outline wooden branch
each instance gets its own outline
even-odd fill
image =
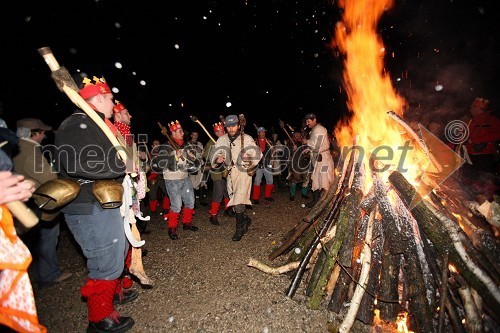
[[[124,163],[131,159],[124,146],[119,142],[117,138],[106,124],[85,100],[78,94],[78,88],[65,68],[61,68],[49,47],[43,47],[38,49],[39,52],[52,72],[52,76],[60,90],[64,92],[69,97],[71,101],[88,115],[98,126],[103,132],[116,150]]]
[[[265,264],[253,258],[250,258],[248,264],[247,262],[247,266],[255,268],[265,273],[270,275],[277,276],[294,270],[298,268],[300,262],[294,262],[288,263],[282,266],[276,267],[272,267]]]
[[[485,302],[492,309],[500,309],[500,289],[486,273],[472,261],[466,250],[460,241],[458,226],[438,212],[433,206],[427,203],[419,197],[414,188],[409,184],[401,173],[395,171],[388,177],[391,183],[398,193],[407,208],[416,194],[420,200],[411,211],[420,227],[435,246],[438,251],[442,254],[448,252],[450,260],[469,284],[478,291]]]
[[[370,271],[368,281],[366,288],[366,292],[363,296],[360,306],[357,313],[356,318],[367,325],[373,325],[375,304],[374,301],[377,297],[379,293],[379,279],[381,276],[382,260],[384,256],[383,251],[383,245],[384,241],[382,223],[379,219],[375,219],[372,237],[372,257]],[[364,219],[368,220],[370,215],[365,215]]]
[[[443,328],[445,316],[445,309],[447,297],[447,293],[446,293],[448,286],[448,275],[449,271],[448,266],[448,254],[445,254],[444,259],[443,257],[444,268],[442,273],[440,293],[439,315],[438,324],[438,328],[437,333],[439,333],[443,332]]]
[[[208,131],[198,118],[195,116],[191,115],[190,118],[193,121],[199,124],[200,126],[204,131],[213,143],[216,143],[216,140],[212,137]]]
[[[321,238],[330,228],[337,213],[340,204],[337,200],[334,204],[328,215],[323,222],[318,234],[316,235],[304,256],[302,259],[298,269],[286,293],[288,297],[292,298],[296,291],[302,278],[305,269],[310,260],[313,253],[321,239]]]
[[[339,333],[349,332],[353,324],[368,282],[371,262],[371,248],[372,236],[374,221],[376,210],[373,210],[371,214],[369,219],[365,238],[365,242],[360,259],[362,267],[360,277],[353,296],[350,303],[349,309],[344,319],[339,328]]]
[[[463,303],[466,317],[466,327],[468,328],[468,332],[474,333],[478,333],[482,332],[481,317],[480,319],[479,313],[469,287],[463,286],[458,290]]]
[[[352,190],[346,196],[345,205],[340,210],[336,225],[337,227],[335,237],[329,246],[328,253],[325,253],[326,258],[325,263],[320,269],[320,273],[318,273],[318,278],[312,286],[308,286],[308,290],[312,290],[311,296],[309,300],[309,307],[316,310],[319,306],[324,296],[324,291],[335,262],[338,260],[340,250],[345,239],[348,229],[353,223],[359,219],[359,211],[357,208],[362,197],[362,193],[357,190]]]

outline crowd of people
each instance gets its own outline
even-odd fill
[[[123,221],[130,221],[133,231],[137,222],[144,221],[142,210],[147,209],[151,214],[160,213],[167,226],[167,236],[172,242],[179,239],[178,227],[191,232],[203,232],[199,226],[200,219],[207,219],[213,227],[220,226],[219,212],[234,219],[234,233],[230,240],[238,242],[249,232],[252,221],[246,211],[254,205],[273,205],[276,186],[287,189],[291,205],[299,192],[303,199],[310,199],[306,208],[312,208],[329,189],[335,178],[336,147],[332,136],[314,113],[304,114],[304,125],[295,130],[291,127],[284,129],[285,139],[281,141],[278,134],[256,126],[254,131],[248,131],[244,115],[231,114],[212,124],[208,142],[200,143],[198,131],[185,132],[183,124],[172,118],[162,130],[163,139],[155,138],[149,142],[137,142],[131,127],[132,114],[123,103],[116,101],[104,78],[84,78],[78,93],[87,108],[77,109],[58,126],[52,145],[42,146],[42,142],[53,128],[37,118],[19,119],[15,132],[8,129],[5,122],[1,123],[0,187],[1,221],[0,235],[2,254],[2,281],[7,278],[8,268],[23,274],[18,287],[27,289],[32,306],[24,310],[30,314],[30,321],[24,321],[14,316],[0,315],[0,323],[15,330],[42,332],[46,329],[38,323],[30,282],[26,277],[32,253],[34,261],[32,266],[34,282],[40,287],[49,287],[70,278],[72,272],[63,272],[58,266],[57,249],[61,223],[65,223],[86,258],[88,275],[80,291],[87,304],[88,332],[125,332],[134,325],[134,320],[117,312],[114,306],[135,300],[139,294],[132,288],[133,258],[140,246],[140,236],[128,234]],[[498,161],[498,118],[491,115],[485,116],[487,103],[476,100],[472,105],[469,141],[462,147],[478,167],[484,163],[492,168],[492,160]],[[21,201],[36,213],[40,223],[29,230],[16,229],[7,203]],[[13,251],[13,243],[19,248],[17,257],[24,258],[24,265],[9,265],[7,251]],[[209,206],[208,217],[195,215],[198,205]],[[498,163],[489,171],[496,172]]]
[[[191,131],[188,139],[180,121],[172,120],[161,130],[165,140],[155,139],[150,142],[137,142],[131,127],[132,112],[122,103],[114,99],[113,93],[104,78],[83,78],[78,92],[85,106],[76,110],[60,124],[54,134],[53,144],[42,145],[52,127],[37,118],[18,119],[15,131],[10,130],[4,121],[2,136],[7,142],[2,151],[2,172],[0,182],[2,189],[2,250],[12,233],[19,245],[26,244],[25,254],[35,262],[31,267],[33,282],[40,288],[50,287],[72,277],[72,272],[63,272],[58,266],[57,249],[61,223],[67,226],[86,259],[88,275],[79,292],[87,304],[88,332],[125,332],[134,325],[134,320],[117,312],[114,305],[130,302],[139,297],[131,279],[133,250],[140,246],[140,238],[128,235],[124,222],[129,220],[131,211],[134,217],[132,225],[144,220],[141,210],[148,209],[150,214],[160,211],[167,225],[168,237],[173,241],[179,239],[178,228],[181,222],[183,230],[198,232],[198,220],[194,218],[197,205],[210,205],[208,220],[213,227],[220,225],[218,218],[219,211],[235,220],[233,241],[240,241],[249,230],[252,221],[245,210],[260,203],[261,184],[264,188],[264,204],[273,204],[274,182],[289,185],[290,201],[294,200],[296,181],[299,177],[303,196],[312,188],[314,193],[328,188],[333,178],[333,163],[329,152],[330,140],[324,127],[317,123],[315,114],[307,114],[307,128],[292,132],[294,139],[281,142],[274,132],[269,139],[265,127],[259,127],[255,137],[245,130],[246,121],[243,115],[227,115],[224,120],[213,124],[209,142],[201,144],[197,131]],[[15,215],[9,228],[10,212],[6,203],[20,200],[36,214],[39,222],[36,226],[25,230],[15,224]],[[3,316],[0,324],[18,331],[22,325],[29,326],[28,331],[46,331],[39,323],[33,305],[31,322],[27,323],[13,316]],[[307,148],[299,155],[301,169],[294,170],[289,160],[299,146]],[[328,165],[326,177],[315,171],[315,165]],[[21,270],[28,277],[29,261]],[[34,306],[32,292],[29,298]],[[133,192],[126,191],[132,185]]]

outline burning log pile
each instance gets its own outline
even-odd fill
[[[498,331],[500,320],[500,248],[487,223],[465,205],[455,191],[447,196],[444,185],[423,199],[400,171],[393,171],[385,181],[374,172],[372,188],[364,195],[362,189],[365,176],[363,164],[357,161],[357,154],[353,152],[336,167],[337,178],[331,188],[322,198],[283,238],[281,244],[268,257],[270,261],[288,254],[287,264],[279,268],[272,268],[252,259],[248,265],[273,275],[290,274],[291,282],[285,294],[292,299],[302,285],[311,309],[325,307],[336,315],[330,331],[349,332],[355,322],[367,331],[430,332],[469,332]]]

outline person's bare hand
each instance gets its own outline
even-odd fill
[[[8,171],[0,171],[0,204],[8,203],[19,200],[26,201],[30,198],[35,190],[35,184],[32,180],[27,180],[21,175],[15,175]]]

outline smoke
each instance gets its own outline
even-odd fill
[[[463,3],[438,1],[415,4],[404,3],[388,14],[384,26],[390,26],[392,31],[385,31],[387,42],[394,51],[395,60],[388,59],[388,66],[394,68],[392,76],[401,80],[394,80],[397,91],[408,100],[408,108],[405,112],[405,119],[419,122],[426,126],[434,121],[443,125],[452,120],[463,119],[467,116],[470,105],[476,97],[483,97],[491,101],[490,105],[495,105],[496,94],[495,90],[498,85],[498,61],[500,54],[498,43],[498,34],[493,27],[493,8],[480,7],[473,2]]]

